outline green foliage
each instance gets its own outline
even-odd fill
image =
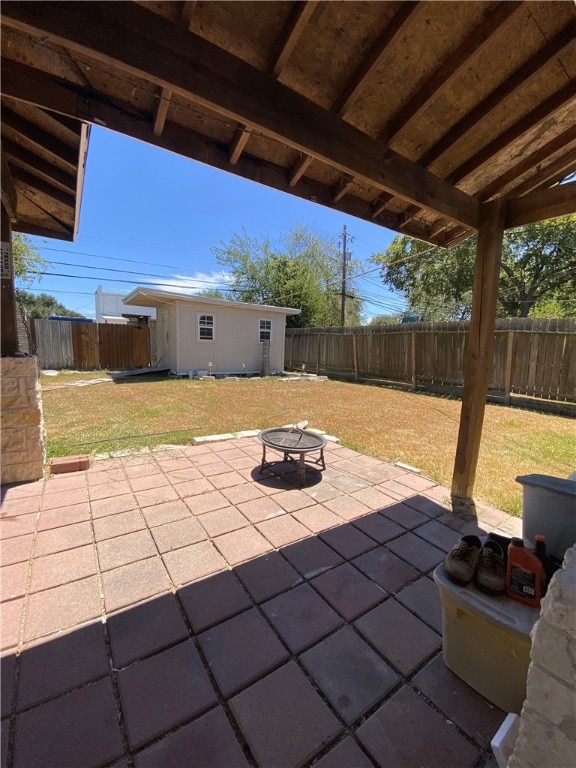
[[[239,301],[297,308],[301,310],[301,315],[287,317],[287,327],[320,327],[340,325],[341,256],[337,247],[327,239],[304,227],[296,227],[281,238],[279,242],[273,243],[269,238],[259,239],[250,235],[244,230],[234,234],[228,243],[212,249],[218,262],[231,270],[231,298]],[[346,325],[356,325],[360,323],[361,313],[361,300],[349,297],[346,302]],[[349,295],[354,293],[353,281],[347,281],[347,291]],[[350,273],[354,272],[354,265],[351,261],[347,266]]]
[[[499,316],[518,317],[550,317],[550,311],[557,317],[572,316],[576,312],[576,216],[572,215],[518,228],[504,232],[498,311]],[[404,295],[412,313],[423,315],[426,320],[466,319],[470,316],[476,244],[475,236],[447,250],[431,246],[404,236],[395,237],[386,253],[374,254],[372,261],[381,264],[381,278],[386,285]]]
[[[377,315],[371,318],[369,325],[378,325],[395,324],[401,322],[401,316],[392,314],[383,314],[381,315]]]
[[[212,288],[208,288],[200,291],[194,295],[204,298],[221,299],[230,299],[229,295],[225,295],[223,291],[218,289]]]
[[[82,315],[74,311],[68,309],[51,295],[44,293],[34,295],[24,290],[20,289],[16,291],[17,300],[25,307],[27,314],[30,319],[47,319],[52,315],[56,315],[68,317],[82,317]]]
[[[44,259],[26,236],[19,233],[14,233],[12,239],[12,249],[14,276],[26,285],[32,284],[37,277],[46,269],[48,262]]]

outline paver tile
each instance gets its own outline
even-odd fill
[[[442,524],[436,520],[432,520],[414,530],[414,533],[426,541],[434,545],[445,552],[449,552],[454,544],[457,542],[461,535],[458,531],[456,531],[449,527]]]
[[[190,515],[186,518],[155,527],[151,531],[159,551],[165,553],[203,541],[207,538],[206,533],[198,521]]]
[[[321,690],[349,726],[386,696],[399,681],[400,677],[350,626],[346,626],[301,655],[300,659]]]
[[[295,488],[287,491],[282,491],[275,495],[274,500],[277,503],[287,512],[293,512],[311,506],[315,503],[312,498],[301,490]]]
[[[215,488],[220,490],[231,487],[236,487],[241,483],[246,484],[246,479],[236,471],[229,471],[212,476],[210,476],[210,481]]]
[[[25,595],[28,570],[28,562],[22,562],[0,568],[0,576],[1,598],[2,602],[15,599]]]
[[[179,642],[187,638],[189,631],[182,617],[176,598],[171,594],[164,594],[109,616],[107,620],[112,656],[115,668],[120,668],[136,660],[157,652],[168,646]]]
[[[205,530],[210,537],[214,537],[249,526],[250,522],[233,506],[229,506],[218,510],[201,515],[198,519]]]
[[[442,607],[438,588],[434,582],[427,577],[422,577],[417,580],[398,593],[396,597],[398,600],[438,633],[442,634]]]
[[[124,753],[111,680],[107,677],[103,679],[20,714],[16,717],[14,768],[41,768],[76,765],[91,768],[107,764]],[[96,711],[99,717],[93,716]]]
[[[129,742],[132,747],[140,746],[200,713],[216,703],[215,693],[192,640],[188,640],[149,658],[126,667],[118,673],[118,681]]]
[[[435,487],[436,483],[423,476],[410,472],[404,474],[397,477],[396,480],[403,485],[416,491],[423,491]]]
[[[15,515],[11,515],[4,514],[0,519],[0,535],[2,539],[7,539],[33,533],[35,530],[37,515],[33,513],[31,514]],[[86,508],[89,508],[86,503]]]
[[[26,561],[29,559],[33,538],[33,534],[26,534],[26,535],[15,537],[8,539],[2,539],[0,542],[0,563],[4,566]]]
[[[13,653],[8,652],[1,655],[0,662],[0,677],[1,699],[1,717],[3,718],[11,714],[12,708],[12,704],[14,689],[14,680],[17,656]]]
[[[356,621],[355,625],[358,630],[380,653],[386,659],[404,675],[410,675],[415,669],[440,648],[442,641],[441,636],[428,627],[410,612],[393,599],[389,599]]]
[[[163,559],[172,581],[177,586],[199,579],[227,568],[226,562],[211,542],[207,541],[202,541],[164,554]]]
[[[218,537],[214,539],[214,543],[230,565],[235,565],[242,562],[259,556],[271,550],[272,548],[268,541],[254,528],[245,528]]]
[[[312,486],[308,488],[302,488],[303,492],[310,496],[315,502],[322,503],[327,500],[342,495],[342,491],[332,486],[323,478],[323,482],[320,484]]]
[[[329,569],[343,562],[342,558],[331,548],[318,537],[311,537],[282,548],[282,555],[307,579],[312,578]]]
[[[398,502],[383,509],[381,513],[389,519],[397,523],[406,529],[411,530],[430,520],[426,515],[401,502]]]
[[[384,599],[386,593],[378,586],[369,580],[347,562],[317,577],[310,582],[330,604],[335,610],[348,620],[354,619]]]
[[[20,633],[21,621],[23,616],[24,598],[20,598],[9,602],[3,603],[1,608],[2,620],[0,623],[0,647],[2,651],[14,647],[18,644]]]
[[[237,566],[234,570],[237,576],[251,595],[255,602],[259,603],[293,587],[301,582],[301,576],[280,553],[273,551]]]
[[[378,548],[362,555],[352,561],[352,564],[389,593],[396,592],[419,575],[419,571],[393,554],[385,547]]]
[[[59,528],[85,521],[89,521],[90,517],[90,504],[87,502],[81,504],[77,504],[65,507],[48,510],[41,512],[38,527],[38,531],[44,531],[52,529]]]
[[[186,499],[197,496],[205,495],[214,491],[214,485],[206,477],[201,477],[197,479],[176,484],[173,487],[182,499]]]
[[[400,768],[411,768],[424,765],[430,768],[446,768],[450,766],[461,768],[475,765],[480,752],[474,747],[421,698],[405,685],[377,710],[357,731],[357,737],[375,760],[378,766]]]
[[[36,537],[34,549],[34,558],[93,543],[92,527],[89,521],[85,521],[78,523],[67,525],[62,527],[39,531]]]
[[[185,498],[185,503],[191,513],[195,515],[200,515],[229,506],[228,500],[222,492],[214,490],[194,496]]]
[[[131,486],[127,480],[115,482],[105,482],[95,486],[91,486],[89,490],[90,502],[94,501],[115,498],[119,496],[127,494],[131,492]]]
[[[343,728],[294,662],[290,662],[230,700],[230,708],[259,765],[264,766],[278,765],[280,755],[283,768],[296,768],[306,763],[336,736]]]
[[[342,624],[342,618],[307,584],[303,584],[281,594],[262,605],[262,609],[286,644],[293,653],[298,653],[312,645],[334,630]]]
[[[116,497],[94,501],[92,501],[90,505],[92,513],[92,518],[94,519],[124,512],[136,509],[138,505],[134,496],[130,492]]]
[[[258,611],[253,608],[216,626],[199,635],[198,639],[211,670],[223,695],[227,698],[246,687],[280,664],[288,658],[288,653]]]
[[[284,546],[293,542],[310,536],[310,531],[291,515],[287,514],[282,516],[256,524],[256,527],[270,542],[276,548]]]
[[[108,613],[141,601],[170,589],[170,583],[165,569],[159,557],[155,556],[150,558],[129,564],[106,572],[102,574],[102,583],[104,591],[105,608]]]
[[[424,541],[413,533],[407,533],[402,536],[387,543],[387,547],[393,552],[411,564],[421,572],[426,573],[437,565],[442,562],[445,556],[445,552]]]
[[[230,466],[223,461],[216,460],[212,462],[199,465],[198,468],[201,473],[204,477],[210,477],[210,478],[230,472]]]
[[[388,495],[387,495],[377,488],[373,487],[369,487],[355,492],[350,496],[368,506],[374,512],[395,503],[395,499]]]
[[[171,483],[162,472],[153,473],[130,478],[129,482],[133,491],[142,491],[169,485]]]
[[[370,508],[361,502],[347,495],[343,495],[332,499],[329,499],[323,503],[327,508],[345,520],[354,520],[362,516],[371,512]]]
[[[246,502],[239,503],[237,506],[240,512],[248,518],[253,524],[285,514],[284,509],[274,501],[274,499],[267,496],[263,496]]]
[[[238,504],[258,498],[262,498],[264,495],[262,491],[252,483],[248,482],[242,482],[244,483],[229,487],[223,488],[221,492],[228,500],[232,504]]]
[[[373,513],[354,521],[353,525],[371,538],[382,544],[405,533],[405,529],[398,525],[379,513]]]
[[[30,592],[38,592],[89,577],[97,573],[96,554],[93,545],[81,547],[33,559]]]
[[[386,493],[403,500],[410,496],[414,496],[415,491],[407,486],[401,484],[395,479],[390,479],[390,480],[379,483],[379,489]]]
[[[373,768],[374,763],[364,754],[361,749],[351,737],[346,737],[315,764],[315,768]]]
[[[149,530],[141,530],[116,537],[97,542],[98,555],[101,571],[108,571],[140,560],[144,560],[158,554]]]
[[[431,518],[436,518],[445,514],[446,512],[452,510],[448,506],[444,506],[437,500],[432,499],[425,495],[411,493],[410,495],[405,498],[404,503]]]
[[[80,471],[68,475],[62,474],[51,475],[47,477],[44,486],[44,493],[50,493],[54,491],[63,491],[87,487],[87,479],[85,471]]]
[[[170,483],[174,485],[184,482],[187,482],[203,478],[200,471],[189,463],[187,468],[176,469],[167,471],[166,476]]]
[[[8,492],[2,494],[2,510],[0,513],[0,519],[17,515],[36,514],[41,507],[41,495],[35,495],[24,497],[12,497],[9,492],[16,489],[8,489]]]
[[[136,768],[182,768],[183,755],[192,755],[195,765],[205,768],[248,768],[249,764],[244,756],[242,749],[230,724],[222,708],[218,707],[169,735],[137,755],[135,761]]]
[[[485,699],[446,667],[440,654],[413,678],[413,682],[434,704],[478,743],[487,749],[492,738],[502,723],[506,713]]]
[[[179,499],[175,501],[169,501],[155,505],[143,508],[142,513],[146,521],[147,525],[151,528],[179,520],[185,519],[191,516],[190,510],[185,502]]]
[[[45,494],[42,501],[42,511],[47,511],[53,509],[75,505],[88,502],[88,488],[65,491],[55,492],[49,494]]]
[[[160,504],[167,502],[178,500],[179,496],[172,485],[168,485],[143,491],[135,492],[135,496],[140,507],[143,508]],[[191,481],[195,483],[199,481]]]
[[[98,518],[93,521],[94,531],[96,541],[100,541],[144,529],[146,524],[142,515],[138,509],[133,510],[105,517]]]
[[[313,533],[317,533],[342,524],[342,520],[336,515],[321,504],[317,504],[294,512],[292,516],[305,526]]]
[[[351,559],[376,547],[377,543],[356,528],[350,524],[343,524],[338,527],[324,532],[319,535],[321,540],[330,546],[346,559]]]
[[[226,570],[202,579],[181,588],[178,594],[189,621],[195,633],[202,631],[243,611],[252,606],[252,602],[232,571]]]
[[[17,708],[21,710],[43,701],[53,698],[84,684],[105,676],[109,673],[109,662],[102,622],[93,622],[86,625],[26,646],[20,657],[20,667],[18,679],[18,691]]]

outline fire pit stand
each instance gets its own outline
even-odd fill
[[[263,445],[263,455],[260,470],[266,469],[273,474],[285,474],[275,472],[273,468],[278,465],[286,462],[290,462],[297,465],[296,473],[298,485],[302,487],[305,483],[306,471],[306,455],[312,452],[319,451],[319,457],[315,458],[308,457],[308,462],[318,465],[326,470],[323,451],[327,441],[324,437],[316,433],[293,427],[280,427],[262,430],[257,437]],[[271,462],[266,460],[266,451],[268,447],[283,454],[283,460]]]

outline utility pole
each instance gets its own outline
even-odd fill
[[[344,225],[342,234],[340,236],[342,243],[343,250],[342,257],[342,270],[341,293],[341,312],[340,319],[342,328],[345,326],[345,304],[347,296],[346,289],[346,280],[347,262],[351,255],[347,251],[347,247],[348,235],[346,225]],[[354,240],[353,236],[350,241]]]

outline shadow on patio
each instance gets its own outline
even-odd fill
[[[258,472],[262,448],[254,437],[206,445],[183,447],[95,462],[89,471],[2,489],[2,765],[14,768],[214,766],[219,768],[317,765],[348,768],[367,766],[495,766],[489,743],[505,715],[449,671],[442,662],[440,601],[431,573],[461,533],[499,530],[508,535],[519,532],[520,521],[494,509],[478,509],[478,522],[463,522],[449,511],[449,492],[416,474],[328,442],[322,481],[300,490]]]

